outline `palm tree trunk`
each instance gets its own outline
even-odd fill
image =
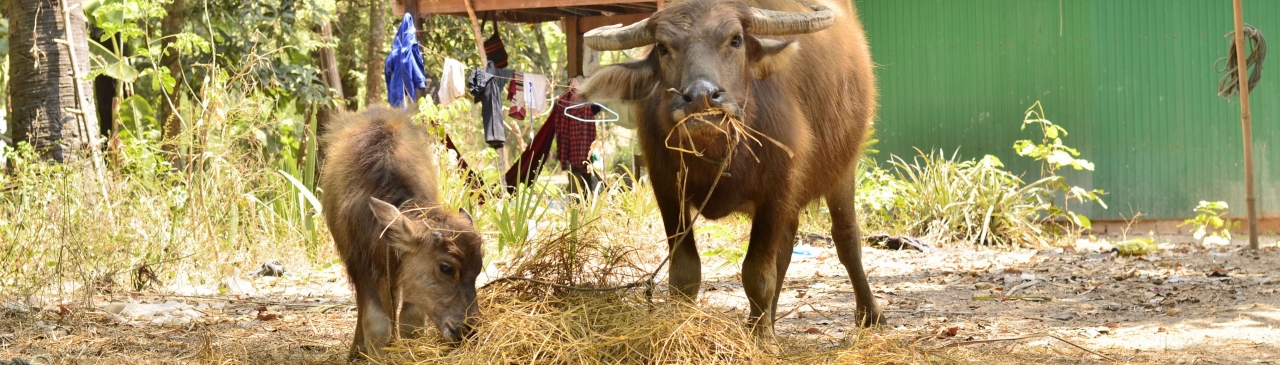
[[[89,58],[86,23],[78,0],[11,0],[7,11],[10,22],[10,93],[15,142],[29,142],[42,157],[62,162],[82,156],[96,146],[97,121],[90,83],[82,78],[77,80],[73,75],[86,75],[89,69]],[[67,45],[76,53],[75,63]]]
[[[178,111],[182,95],[177,86],[183,81],[183,71],[179,55],[176,50],[172,50],[161,58],[161,65],[167,67],[172,77],[177,83],[172,89],[163,91],[167,96],[160,101],[160,117],[159,121],[163,126],[163,134],[164,138],[162,146],[172,167],[178,171],[183,171],[185,163],[180,150],[181,144],[179,140],[183,131],[183,120]],[[161,23],[161,30],[164,36],[170,36],[181,32],[186,16],[186,9],[185,0],[176,0],[171,3],[165,5],[166,16]],[[172,45],[174,37],[166,37],[161,43],[163,49],[167,49]]]

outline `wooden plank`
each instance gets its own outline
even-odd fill
[[[609,16],[599,16],[578,18],[578,27],[580,32],[584,33],[597,28],[610,25],[617,24],[629,25],[647,18],[653,14],[649,13],[641,13],[639,14],[628,14]]]
[[[406,1],[410,1],[415,4],[410,6],[416,8],[417,0],[392,0],[391,3],[392,14],[400,14],[401,17],[407,10],[405,4]],[[415,13],[413,17],[418,18],[420,15]]]
[[[655,0],[476,0],[471,3],[476,12],[486,11],[565,7],[576,7],[598,5],[609,5],[629,3],[651,3]],[[426,0],[418,0],[418,7],[420,12],[436,14],[461,13],[467,11],[463,0],[440,0],[436,1]],[[399,0],[391,0],[394,2]]]
[[[579,17],[564,17],[563,22],[564,32],[566,36],[566,51],[568,63],[568,75],[570,78],[579,76],[583,74],[583,50],[582,35],[585,32],[579,29]]]

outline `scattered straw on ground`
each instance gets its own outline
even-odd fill
[[[956,363],[1019,363],[1048,356],[1024,353],[1016,356],[1006,352],[994,352],[989,348],[944,348],[943,336],[922,338],[908,334],[893,334],[881,329],[855,331],[848,337],[811,340],[780,336],[775,341],[755,339],[741,317],[733,312],[728,314],[662,295],[647,298],[644,291],[533,296],[507,294],[529,290],[518,286],[535,284],[514,283],[490,287],[482,296],[485,320],[476,337],[458,346],[448,345],[435,333],[416,339],[401,341],[390,349],[388,357],[374,362],[404,364],[855,364]]]

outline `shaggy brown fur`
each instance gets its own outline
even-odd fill
[[[324,137],[326,158],[320,179],[321,198],[327,224],[355,289],[358,319],[350,354],[354,358],[361,354],[378,355],[393,336],[393,323],[399,324],[401,337],[409,335],[429,318],[447,339],[456,341],[465,336],[478,315],[475,299],[475,280],[482,267],[482,243],[468,214],[461,210],[455,211],[439,206],[436,175],[429,135],[425,127],[413,124],[406,113],[376,106],[361,113],[349,113],[338,117]],[[396,307],[402,298],[405,304],[401,312]]]
[[[824,197],[830,208],[837,251],[853,282],[860,325],[879,324],[882,319],[862,269],[860,240],[854,207],[855,165],[878,103],[869,48],[861,25],[849,0],[682,0],[651,16],[648,26],[657,42],[646,59],[605,67],[589,81],[582,93],[592,100],[633,99],[640,114],[639,135],[672,250],[670,274],[673,291],[692,297],[699,292],[701,270],[693,234],[679,234],[692,229],[690,212],[712,195],[702,214],[714,220],[738,211],[753,215],[753,223],[742,275],[744,288],[751,302],[751,319],[760,333],[771,335],[778,294],[789,265],[800,212],[810,202]],[[808,4],[821,4],[833,10],[836,19],[830,28],[807,34],[766,38],[751,35],[750,7],[792,12],[809,12]],[[676,125],[689,114],[718,109],[787,147],[791,153],[762,137],[760,145],[747,138],[732,147],[714,125],[722,118],[713,116]],[[683,97],[695,82],[709,82],[724,91],[723,104]],[[730,147],[736,150],[714,192],[708,192]],[[667,144],[702,152],[702,158],[670,148]]]

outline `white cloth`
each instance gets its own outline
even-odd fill
[[[442,68],[442,74],[440,78],[440,87],[437,93],[442,106],[450,104],[456,100],[465,96],[466,89],[464,71],[465,67],[460,61],[450,58],[446,58]]]
[[[548,108],[547,97],[547,93],[549,85],[548,79],[542,75],[525,73],[523,79],[522,98],[517,100],[522,100],[528,109],[529,115],[539,115]]]

